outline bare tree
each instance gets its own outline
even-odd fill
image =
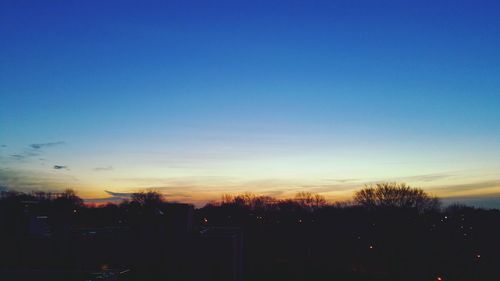
[[[71,189],[67,189],[62,192],[56,195],[56,197],[54,201],[62,205],[66,205],[70,207],[79,207],[83,206],[83,200],[79,197],[77,196],[75,191]],[[51,196],[52,195],[49,195],[49,200]]]
[[[272,197],[268,196],[260,195],[256,195],[252,193],[247,192],[239,195],[233,196],[228,194],[224,194],[221,199],[221,205],[234,205],[247,208],[253,210],[259,210],[266,209],[270,207],[278,201],[278,200]]]
[[[362,206],[372,208],[380,207],[393,208],[414,208],[421,212],[436,210],[440,207],[440,202],[438,198],[429,195],[421,189],[417,188],[413,188],[403,183],[378,183],[376,184],[368,185],[361,190],[355,193],[354,198],[355,203]]]
[[[133,193],[131,197],[131,203],[140,204],[138,205],[145,206],[152,206],[157,205],[163,202],[163,195],[157,191],[153,190],[145,190],[147,191],[136,192],[138,193]]]
[[[224,204],[232,204],[234,201],[234,196],[233,196],[229,194],[223,194],[221,198],[221,202],[219,203]]]
[[[300,192],[296,194],[295,199],[302,207],[313,208],[318,208],[326,205],[327,203],[326,199],[322,195],[318,194],[314,194],[310,192]]]
[[[313,203],[316,208],[322,207],[327,205],[327,201],[323,195],[318,194],[314,194],[313,199]]]

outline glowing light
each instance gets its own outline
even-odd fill
[[[439,276],[438,276],[436,280],[439,281],[443,281],[443,278]]]

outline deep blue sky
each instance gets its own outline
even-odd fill
[[[0,179],[4,186],[17,188],[71,185],[96,196],[107,187],[123,191],[150,186],[164,187],[169,192],[190,189],[186,197],[209,198],[214,186],[223,186],[218,192],[251,190],[279,194],[309,186],[324,187],[320,191],[333,196],[348,187],[322,182],[328,179],[357,179],[357,185],[374,180],[407,180],[421,176],[438,175],[434,181],[414,180],[415,184],[452,196],[471,195],[447,191],[457,184],[482,184],[473,194],[500,194],[500,135],[500,1],[47,1],[3,1],[0,5],[0,136],[2,168]],[[60,143],[33,150],[30,144]],[[53,165],[69,166],[55,172]]]

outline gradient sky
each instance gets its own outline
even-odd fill
[[[21,190],[55,190],[71,187],[91,202],[116,199],[143,188],[156,188],[171,199],[199,204],[219,197],[223,193],[251,192],[283,197],[302,191],[318,192],[333,200],[349,198],[353,191],[367,183],[381,181],[403,181],[450,200],[461,200],[484,206],[500,206],[500,21],[500,1],[494,1],[99,1],[32,1],[2,0],[0,6],[0,187]]]

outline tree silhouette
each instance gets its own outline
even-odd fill
[[[417,188],[413,188],[403,183],[378,183],[373,185],[369,185],[359,191],[356,192],[354,196],[354,201],[359,205],[370,208],[402,208],[415,209],[421,212],[436,210],[440,207],[440,201],[436,198],[429,195],[421,189]]]
[[[265,210],[273,206],[278,200],[270,196],[258,195],[248,192],[246,193],[234,196],[228,194],[224,194],[221,199],[221,205],[226,205],[226,206],[230,205],[248,209],[253,210]]]
[[[326,199],[322,195],[310,193],[311,192],[300,192],[296,194],[295,199],[302,207],[309,208],[318,208],[326,205],[327,203]]]
[[[138,193],[133,193],[131,197],[131,202],[132,204],[136,204],[142,206],[156,206],[162,203],[163,201],[163,195],[157,191],[153,190],[145,190],[147,191],[136,192]]]
[[[221,200],[187,212],[185,206],[163,202],[160,192],[149,190],[136,193],[132,198],[117,205],[111,203],[104,205],[79,205],[81,201],[72,190],[59,193],[0,191],[0,241],[5,241],[0,252],[0,280],[63,280],[58,278],[40,276],[45,271],[53,274],[55,266],[66,272],[98,269],[107,264],[111,269],[124,267],[132,269],[123,280],[197,280],[202,276],[208,276],[205,280],[222,280],[219,275],[211,279],[212,272],[233,268],[235,254],[244,256],[245,278],[251,280],[324,280],[329,279],[359,281],[404,280],[409,281],[434,280],[477,281],[500,280],[500,254],[500,211],[483,209],[457,204],[438,211],[439,201],[420,189],[410,187],[405,184],[384,183],[367,186],[355,194],[355,200],[341,203],[325,202],[324,196],[303,192],[291,198],[276,198],[249,193],[238,195],[224,195]],[[244,235],[243,248],[236,242],[233,229]],[[25,273],[37,275],[29,278],[17,277]],[[64,280],[88,280],[84,279],[65,278]]]
[[[67,189],[62,192],[63,193],[57,194],[57,195],[54,201],[59,204],[71,207],[79,207],[83,206],[83,200],[79,197],[77,196],[75,191],[71,189]],[[51,196],[50,194],[46,194],[42,193],[39,192],[34,195],[40,198],[50,198]]]

